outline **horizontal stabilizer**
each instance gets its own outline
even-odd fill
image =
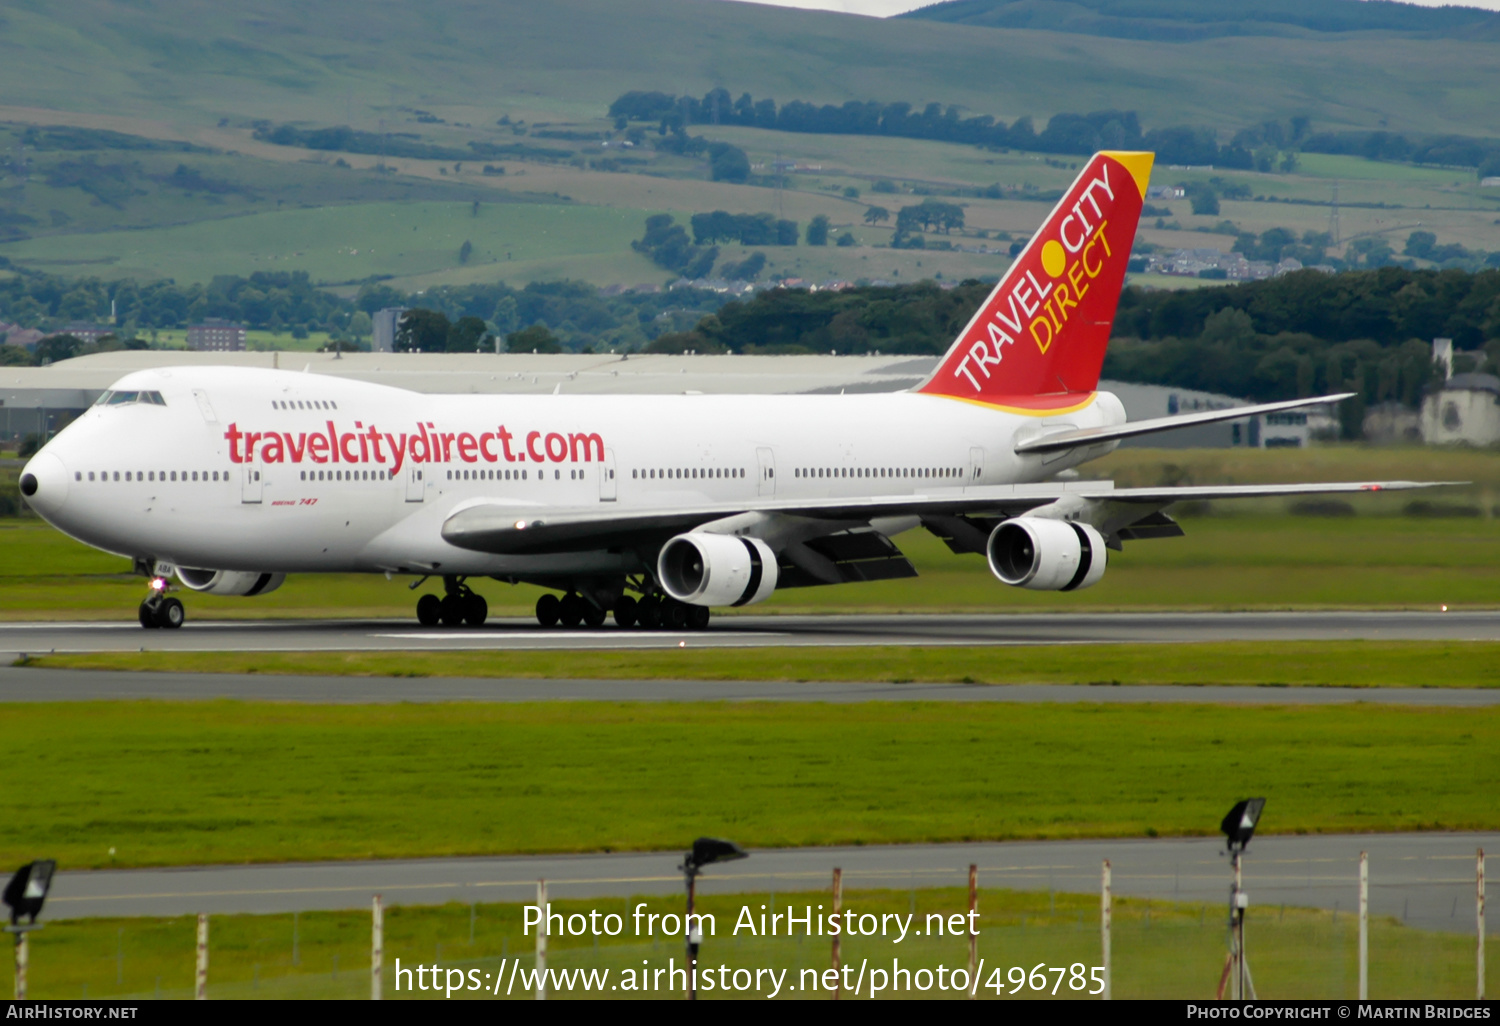
[[[1067,429],[1041,434],[1018,442],[1013,450],[1019,454],[1043,453],[1082,447],[1142,435],[1162,432],[1203,424],[1243,419],[1248,417],[1317,405],[1331,404],[1350,397],[1355,393],[1342,393],[1332,395],[1249,406],[1237,407],[1125,423],[1120,425],[1078,429]]]

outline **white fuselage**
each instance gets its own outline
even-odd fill
[[[111,552],[188,567],[263,572],[429,572],[520,577],[550,573],[624,572],[626,556],[607,552],[500,556],[460,549],[442,540],[441,526],[453,513],[477,503],[514,509],[520,518],[559,508],[669,509],[715,502],[753,508],[757,500],[936,495],[966,488],[1041,481],[1112,446],[1048,457],[1015,455],[1015,440],[1040,430],[1120,424],[1125,414],[1113,394],[1096,393],[1070,411],[1043,416],[917,393],[800,396],[656,395],[428,395],[323,375],[242,368],[173,368],[132,373],[112,386],[112,393],[153,392],[163,400],[94,406],[49,443],[25,468],[38,482],[30,504],[53,525],[89,545]]]

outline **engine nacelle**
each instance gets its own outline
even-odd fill
[[[674,538],[662,548],[658,562],[658,578],[665,591],[673,598],[685,603],[702,606],[741,606],[763,601],[774,591],[778,576],[776,556],[764,541],[756,538],[691,532]]]
[[[1099,581],[1104,574],[1107,559],[1105,542],[1098,530],[1087,524],[1052,519],[1020,517],[1001,522],[992,533],[987,545],[988,563],[994,575],[1006,584],[1029,589],[1070,591],[1088,587]]]
[[[225,571],[219,571],[178,567],[175,574],[183,585],[193,591],[210,594],[232,596],[252,596],[265,594],[275,590],[284,582],[286,574]]]

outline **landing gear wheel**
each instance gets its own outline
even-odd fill
[[[602,627],[607,615],[607,610],[584,599],[583,604],[583,621],[590,629]]]
[[[688,628],[689,616],[689,607],[682,603],[674,601],[665,604],[662,615],[662,623],[665,628],[675,631],[680,631]]]
[[[561,604],[556,595],[547,592],[538,598],[534,612],[541,627],[550,628],[556,626],[560,620]]]
[[[613,613],[616,624],[623,629],[629,629],[637,623],[638,602],[628,596],[622,596],[615,604]]]
[[[416,606],[416,615],[419,622],[422,626],[433,627],[440,624],[442,613],[442,601],[438,596],[431,594],[425,594],[418,599]]]
[[[138,614],[140,626],[147,629],[156,629],[160,626],[157,622],[155,612],[147,602],[143,601],[139,607]]]
[[[661,626],[662,620],[662,608],[660,600],[656,597],[647,595],[638,601],[636,611],[636,623],[643,629],[655,629]]]
[[[488,613],[487,601],[481,596],[470,592],[464,602],[464,622],[473,627],[480,627],[485,623]]]
[[[463,596],[458,594],[450,594],[443,597],[440,602],[440,613],[442,622],[445,626],[453,627],[461,626],[464,622],[466,604]]]
[[[706,630],[711,617],[710,609],[705,606],[689,606],[688,621],[688,627],[695,631]]]
[[[579,626],[584,616],[584,601],[575,593],[570,592],[560,600],[559,619],[563,626],[571,629]]]
[[[156,617],[157,625],[162,628],[173,629],[180,628],[185,620],[185,610],[181,602],[175,598],[170,597],[163,600],[157,608]]]

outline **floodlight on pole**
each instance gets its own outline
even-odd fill
[[[1221,831],[1227,836],[1230,854],[1236,854],[1244,851],[1254,833],[1266,801],[1265,797],[1239,801],[1221,821]]]
[[[56,866],[55,860],[37,860],[20,868],[11,878],[0,897],[10,909],[10,923],[4,930],[15,935],[15,962],[14,995],[16,1000],[26,1000],[29,956],[27,933],[40,927],[36,922],[48,894]],[[22,917],[29,917],[29,923],[21,924]]]
[[[1237,802],[1221,822],[1221,829],[1227,839],[1233,874],[1230,896],[1230,947],[1219,989],[1221,998],[1226,983],[1232,984],[1232,997],[1242,1000],[1254,996],[1254,987],[1245,953],[1244,921],[1249,900],[1242,887],[1241,857],[1254,833],[1266,802],[1266,798],[1253,798]]]
[[[679,869],[684,873],[687,896],[687,913],[684,923],[684,934],[686,939],[688,967],[688,1000],[696,1000],[696,965],[698,952],[701,945],[701,926],[695,918],[696,878],[705,866],[717,863],[747,858],[749,854],[734,842],[720,838],[700,837],[694,841],[692,847],[684,856],[683,862]]]
[[[22,916],[29,917],[30,923],[34,924],[43,907],[56,867],[56,861],[48,859],[31,862],[18,869],[4,889],[3,901],[10,909],[11,926],[18,926]]]

